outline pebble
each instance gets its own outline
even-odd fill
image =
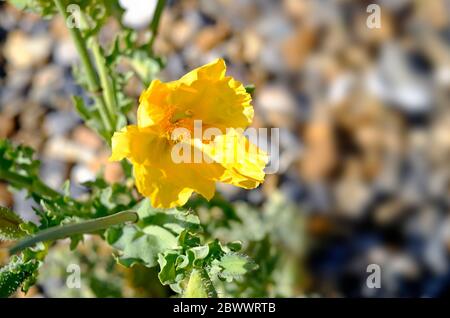
[[[52,137],[60,135],[64,135],[68,133],[79,124],[80,120],[79,116],[75,112],[71,111],[61,111],[57,112],[51,112],[46,115],[44,122],[44,128],[48,136],[52,136]]]
[[[13,197],[12,193],[8,190],[8,188],[7,184],[3,183],[0,183],[0,205],[5,207],[9,207],[13,205]]]
[[[81,164],[77,164],[72,168],[71,172],[71,176],[70,180],[77,184],[81,184],[86,182],[95,180],[96,175],[85,165]]]
[[[98,150],[103,146],[103,142],[101,138],[94,132],[90,129],[82,125],[80,125],[75,128],[72,135],[74,141],[94,151]]]
[[[33,210],[34,202],[32,198],[27,196],[27,191],[25,190],[20,190],[22,191],[17,191],[13,193],[14,203],[13,210],[20,215],[20,217],[26,221],[30,221],[39,224],[39,219],[35,212]]]
[[[11,135],[15,128],[14,118],[7,114],[0,113],[0,139],[2,138],[6,138]]]
[[[157,0],[119,0],[121,7],[125,9],[125,13],[123,14],[122,21],[125,25],[132,28],[139,29],[146,27],[150,22],[152,18],[157,4]]]
[[[197,19],[188,19],[186,20],[182,20],[174,22],[172,26],[173,30],[169,35],[172,42],[175,47],[180,48],[187,46],[188,42],[192,41],[198,29],[198,24]]]
[[[262,87],[255,97],[255,104],[266,117],[267,122],[274,127],[282,127],[293,128],[298,122],[300,114],[295,98],[288,89],[283,86],[268,86]]]
[[[199,33],[196,38],[196,44],[200,51],[205,52],[209,51],[223,41],[230,33],[230,27],[225,23],[218,23],[217,25],[205,27]]]
[[[334,191],[336,206],[338,213],[343,216],[353,219],[362,218],[364,210],[368,205],[370,201],[372,192],[358,173],[361,173],[356,171],[356,175],[348,175],[338,181],[335,187],[335,191]],[[348,197],[351,192],[351,201]]]
[[[79,60],[79,56],[75,46],[73,42],[69,38],[65,38],[57,42],[57,43],[54,49],[54,56],[55,62],[59,65],[65,66],[66,67],[70,67],[76,64]]]
[[[52,159],[62,160],[68,162],[72,163],[77,162],[86,163],[92,162],[96,157],[94,152],[72,141],[65,137],[56,135],[57,136],[51,136],[46,143],[44,150],[44,155]]]
[[[409,114],[421,113],[429,111],[432,104],[432,96],[427,83],[416,75],[406,63],[407,57],[405,53],[397,46],[393,44],[385,44],[383,48],[381,59],[378,67],[376,73],[369,77],[368,85],[370,90],[389,104],[397,105],[403,111]]]
[[[41,132],[40,130],[20,130],[12,136],[11,139],[15,144],[22,144],[36,150],[40,150],[41,146],[45,141],[44,137]]]
[[[44,117],[45,111],[39,104],[33,102],[29,102],[25,107],[24,111],[20,113],[19,121],[21,129],[27,131],[31,131],[40,129],[41,124]]]
[[[313,182],[323,180],[330,174],[337,164],[337,156],[333,128],[331,123],[325,119],[318,119],[312,121],[306,125],[304,137],[305,145],[304,151],[302,155],[300,168],[301,174],[305,179]]]
[[[41,65],[47,61],[50,55],[52,43],[51,39],[46,35],[29,36],[21,31],[14,31],[9,34],[4,49],[4,54],[7,60],[13,67],[21,69],[22,68],[29,68],[35,66]]]
[[[44,182],[49,186],[54,189],[60,189],[66,180],[68,173],[68,166],[66,162],[60,160],[56,160],[52,158],[45,158],[41,161],[41,165],[40,174]]]
[[[123,181],[124,177],[124,173],[121,164],[118,162],[106,162],[104,165],[104,175],[105,181],[112,184],[113,183],[117,183]]]
[[[33,79],[32,88],[29,94],[31,99],[39,103],[44,104],[52,104],[55,94],[57,97],[57,93],[62,90],[64,83],[61,79],[64,78],[63,71],[59,66],[55,65],[51,65],[46,67],[41,68],[35,75]]]

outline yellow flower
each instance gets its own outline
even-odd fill
[[[226,75],[226,67],[222,58],[189,72],[178,80],[166,83],[156,80],[152,82],[147,90],[142,93],[138,110],[138,123],[124,128],[112,136],[112,153],[110,160],[116,161],[125,158],[129,159],[133,165],[137,188],[140,193],[150,198],[154,207],[167,208],[184,205],[194,191],[202,195],[209,200],[215,194],[215,182],[222,182],[249,189],[257,187],[264,179],[264,168],[268,160],[267,154],[249,141],[243,134],[243,130],[253,121],[253,108],[250,103],[252,99],[241,83]],[[201,129],[206,133],[197,135],[197,123],[201,123]],[[206,136],[207,129],[214,132]]]

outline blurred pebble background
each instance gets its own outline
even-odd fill
[[[225,197],[259,206],[275,193],[281,193],[296,206],[295,214],[306,223],[304,236],[308,243],[301,257],[307,276],[301,284],[301,294],[323,296],[380,297],[449,296],[450,289],[450,0],[279,0],[185,0],[169,2],[161,20],[160,33],[155,43],[156,52],[167,59],[167,66],[159,77],[163,80],[173,80],[193,68],[221,56],[227,61],[229,73],[246,84],[254,84],[255,127],[280,128],[280,168],[277,174],[269,175],[263,186],[250,192],[228,187],[219,187]],[[80,183],[94,178],[103,166],[106,179],[111,182],[122,179],[121,165],[106,162],[109,154],[99,137],[83,125],[73,108],[70,96],[84,94],[71,77],[71,69],[78,57],[61,18],[46,21],[35,15],[23,13],[0,1],[0,137],[27,144],[37,150],[43,163],[42,176],[51,187],[60,188],[66,179],[72,179],[74,196],[83,194]],[[130,27],[146,29],[156,1],[124,1],[121,6],[128,9],[123,21]],[[33,214],[29,202],[22,193],[10,194],[5,184],[0,183],[0,205],[12,206],[29,219]],[[379,264],[382,269],[382,289],[366,288],[367,264]],[[372,3],[381,5],[381,28],[370,29],[366,26],[367,6]],[[144,87],[131,80],[127,93],[137,99]],[[105,38],[112,38],[117,27],[113,24],[102,32]],[[294,237],[296,233],[285,232],[281,235]]]

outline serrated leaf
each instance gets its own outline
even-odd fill
[[[207,245],[203,246],[200,246],[192,248],[188,250],[188,253],[192,253],[194,260],[200,260],[204,259],[208,256],[209,252],[209,246]]]
[[[42,16],[46,18],[54,14],[56,10],[55,6],[53,1],[41,0],[9,0],[10,3],[16,7],[21,10],[25,10],[40,14]]]
[[[83,242],[84,238],[85,237],[81,234],[79,234],[70,237],[70,250],[73,251],[75,250],[80,242]]]
[[[21,238],[27,234],[20,227],[23,221],[19,216],[9,209],[5,207],[0,207],[0,239],[7,240],[16,240]]]
[[[236,252],[240,251],[242,248],[242,242],[240,241],[233,241],[235,242],[230,242],[226,245],[231,251]]]
[[[179,269],[183,269],[187,268],[192,261],[188,256],[184,255],[180,255],[177,257],[176,264],[176,268]]]
[[[91,119],[92,115],[88,107],[86,106],[84,101],[82,97],[78,96],[72,96],[72,100],[74,104],[76,110],[82,119],[86,121],[90,119]]]
[[[154,78],[156,74],[160,71],[161,67],[161,63],[150,56],[146,51],[142,50],[135,50],[131,56],[129,60],[131,66],[136,73],[144,84],[146,86],[148,86]]]
[[[28,289],[30,283],[34,283],[34,275],[39,266],[39,262],[35,260],[24,261],[23,259],[16,256],[14,256],[9,264],[4,267],[0,269],[0,298],[8,297],[14,293],[18,288],[24,284],[28,284],[23,289]],[[27,283],[27,280],[31,280],[31,281]]]
[[[180,233],[178,240],[179,240],[179,245],[185,249],[190,249],[188,248],[199,246],[201,245],[201,241],[199,237],[191,233],[187,230],[184,230],[184,231]]]
[[[183,295],[184,298],[208,298],[208,292],[206,287],[205,284],[210,283],[205,281],[201,274],[200,270],[194,269],[191,273],[188,283]]]
[[[207,263],[211,263],[212,261],[220,259],[220,258],[228,252],[228,250],[224,249],[224,248],[218,240],[217,239],[213,241],[209,243],[208,242],[209,253],[207,257]]]
[[[253,84],[249,84],[251,85],[246,85],[245,88],[246,92],[252,95],[253,93],[254,95],[255,87]]]
[[[176,209],[165,210],[161,209],[156,209],[152,207],[148,199],[143,199],[140,203],[137,209],[138,214],[140,219],[139,224],[142,227],[144,227],[151,224],[160,226],[165,228],[177,234],[179,234],[185,230],[196,232],[201,229],[200,222],[197,216],[185,211],[181,211]]]
[[[114,247],[119,250],[119,262],[126,266],[130,266],[136,263],[141,263],[148,267],[152,267],[157,265],[158,254],[167,250],[175,248],[177,245],[177,239],[171,232],[161,227],[152,225],[141,228],[133,224],[134,225],[127,225],[120,228],[109,228],[106,233],[107,242]]]
[[[249,272],[254,270],[259,267],[250,259],[246,256],[234,253],[230,253],[223,256],[220,260],[218,264],[222,269],[220,275],[225,278],[237,278],[242,276]]]
[[[176,263],[179,256],[175,251],[170,251],[164,254],[160,254],[158,258],[158,262],[160,267],[160,273],[159,271],[158,277],[163,285],[169,284],[173,283],[176,279],[177,274],[176,269]]]
[[[23,145],[15,146],[8,140],[4,139],[0,141],[0,169],[16,173],[26,178],[36,179],[38,175],[40,162],[33,158],[34,152],[35,151],[31,148]]]

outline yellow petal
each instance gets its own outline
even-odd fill
[[[216,60],[195,69],[189,72],[185,75],[179,79],[179,82],[189,85],[198,79],[209,80],[213,81],[222,79],[225,75],[226,69],[226,65],[223,59],[216,59]]]
[[[165,83],[163,83],[159,80],[153,80],[150,85],[148,89],[144,91],[140,97],[139,102],[140,102],[137,115],[138,123],[138,127],[146,127],[160,123],[165,118],[167,114],[166,112],[169,107],[168,102],[168,97],[171,92],[170,86]]]
[[[135,164],[134,167],[134,172],[136,181],[136,185],[139,192],[150,199],[153,207],[158,208],[170,208],[184,205],[192,194],[193,189],[185,187],[175,184],[169,180],[162,170],[143,165]]]
[[[212,158],[226,169],[219,179],[219,181],[248,189],[255,188],[264,181],[265,174],[264,169],[268,161],[268,157],[267,153],[253,144],[240,132],[234,129],[228,129],[227,133],[216,137],[212,144],[205,146],[204,151]]]
[[[176,81],[165,83],[155,79],[149,87],[141,96],[138,111],[138,127],[145,127],[157,125],[164,129],[170,126],[178,118],[182,118],[188,113],[191,120],[201,120],[204,126],[210,126],[219,128],[223,130],[228,127],[239,128],[246,128],[251,122],[253,118],[253,108],[251,104],[251,97],[240,82],[230,77],[225,76],[226,67],[222,58],[192,71]]]
[[[242,84],[230,77],[226,77],[216,81],[201,79],[195,81],[187,88],[177,90],[170,97],[170,104],[175,106],[179,112],[185,113],[189,112],[192,120],[201,120],[203,125],[207,127],[216,127],[220,129],[224,132],[226,128],[245,128],[253,121],[253,108],[250,103],[252,98],[246,91]]]
[[[167,152],[170,145],[166,138],[162,138],[154,127],[149,127],[142,129],[134,125],[124,127],[120,132],[115,132],[112,138],[112,153],[109,159],[111,161],[118,161],[127,158],[133,163],[143,164],[147,162],[152,162],[154,163],[160,160],[159,152]]]
[[[125,132],[115,134],[112,159],[120,159],[125,156],[133,162],[136,184],[138,191],[151,199],[153,206],[164,208],[183,205],[194,191],[202,195],[208,200],[212,198],[215,192],[215,183],[224,172],[224,168],[211,160],[203,160],[197,164],[193,162],[194,156],[203,155],[193,141],[188,141],[185,145],[191,155],[186,162],[181,162],[173,156],[173,147],[184,142],[174,143],[166,138],[158,135],[148,129],[140,129],[135,126],[128,126]]]

